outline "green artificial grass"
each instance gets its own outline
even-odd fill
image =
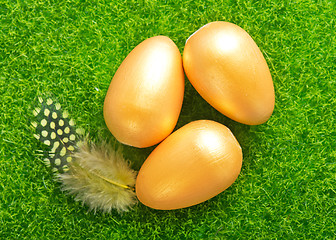
[[[336,47],[335,1],[316,1],[312,0],[294,1],[213,1],[84,1],[76,0],[60,1],[0,0],[0,131],[0,239],[335,239],[336,216],[336,120],[335,116],[336,102]],[[82,128],[90,133],[90,137],[96,141],[103,139],[111,140],[138,169],[153,148],[139,149],[124,146],[116,141],[108,131],[103,119],[102,108],[105,95],[111,79],[121,62],[136,45],[147,38],[158,35],[166,35],[176,43],[182,53],[186,39],[202,25],[216,20],[229,21],[242,27],[251,35],[262,51],[269,66],[275,86],[276,102],[274,113],[267,123],[257,126],[248,126],[234,122],[219,113],[202,99],[187,80],[183,108],[176,129],[193,120],[202,119],[211,119],[227,125],[233,132],[242,146],[244,157],[242,171],[236,182],[223,193],[208,201],[189,208],[172,211],[157,211],[138,203],[131,212],[120,215],[116,212],[110,215],[92,212],[61,191],[59,183],[53,181],[52,173],[35,153],[42,146],[34,138],[29,123],[37,95],[48,94],[56,98]]]

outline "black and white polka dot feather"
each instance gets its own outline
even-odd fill
[[[39,107],[35,108],[33,112],[36,119],[32,124],[36,130],[35,137],[47,146],[48,151],[42,151],[45,163],[51,167],[56,174],[57,178],[62,184],[62,189],[75,196],[75,200],[80,201],[91,209],[95,211],[99,209],[105,212],[110,212],[114,209],[120,212],[127,211],[130,207],[136,203],[136,199],[134,190],[136,173],[129,165],[120,154],[115,152],[108,143],[97,146],[89,141],[87,137],[83,137],[83,130],[76,128],[73,120],[69,118],[68,113],[62,110],[60,104],[50,99],[46,99],[39,98]]]
[[[51,167],[55,172],[62,173],[68,171],[69,167],[68,165],[72,160],[72,154],[76,148],[76,143],[78,139],[78,129],[77,132],[73,120],[69,118],[67,111],[62,111],[61,106],[58,102],[54,102],[51,98],[45,99],[39,98],[40,106],[34,109],[33,113],[37,120],[31,123],[35,127],[36,131],[35,137],[49,147],[49,151],[43,153],[45,163]]]

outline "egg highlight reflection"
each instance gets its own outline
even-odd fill
[[[188,207],[205,201],[217,195],[229,187],[236,179],[240,172],[242,164],[242,151],[238,142],[229,129],[220,123],[208,120],[199,120],[187,124],[173,133],[156,147],[143,164],[138,174],[136,181],[136,193],[139,200],[145,205],[154,209],[169,210]]]
[[[104,117],[106,124],[110,131],[116,138],[119,142],[132,146],[142,148],[151,146],[160,142],[168,136],[173,130],[176,124],[181,110],[184,92],[184,75],[181,55],[177,47],[172,40],[164,36],[157,36],[145,40],[133,49],[121,64],[114,76],[111,82],[105,98],[104,107]]]
[[[268,66],[260,50],[257,45],[247,32],[235,24],[220,21],[210,23],[204,26],[190,36],[186,43],[183,54],[183,64],[185,72],[190,82],[202,97],[211,105],[223,114],[232,119],[241,123],[252,125],[256,125],[266,122],[273,112],[275,100],[273,82]]]

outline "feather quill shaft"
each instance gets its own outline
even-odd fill
[[[92,172],[92,174],[112,184],[122,188],[127,189],[134,191],[133,188],[129,187],[131,186],[124,185],[109,179],[105,178],[105,177],[98,174],[94,172]]]

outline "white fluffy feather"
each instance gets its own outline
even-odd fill
[[[69,167],[69,171],[65,173],[57,174],[63,185],[63,189],[74,195],[76,200],[80,201],[89,206],[90,210],[101,210],[104,212],[111,212],[112,208],[120,212],[128,210],[132,205],[136,203],[136,196],[134,190],[136,176],[136,172],[131,169],[129,165],[120,154],[111,149],[107,144],[104,144],[99,148],[91,143],[91,147],[87,140],[78,144],[78,150],[71,156],[74,158]]]

